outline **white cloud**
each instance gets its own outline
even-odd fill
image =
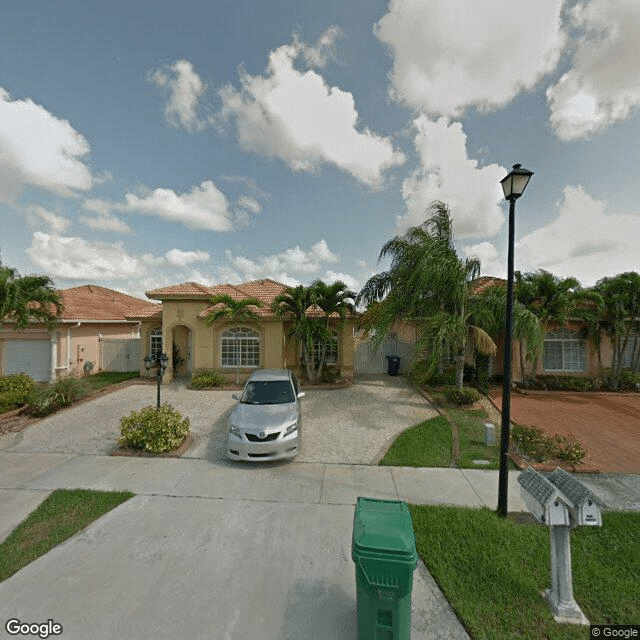
[[[227,199],[223,193],[210,181],[204,181],[198,186],[193,187],[189,193],[177,194],[174,190],[163,188],[158,188],[144,195],[138,195],[131,193],[125,194],[125,203],[114,205],[115,209],[122,212],[137,213],[155,216],[171,221],[181,223],[192,229],[200,229],[216,231],[228,231],[234,226]]]
[[[386,169],[404,162],[404,154],[395,150],[390,140],[365,129],[360,131],[356,129],[358,117],[352,94],[327,85],[322,77],[313,70],[302,72],[293,68],[294,60],[304,52],[299,41],[293,44],[281,46],[270,54],[267,73],[263,76],[252,76],[240,69],[240,90],[228,85],[219,91],[223,106],[219,115],[220,121],[234,121],[241,147],[248,151],[283,160],[295,171],[310,171],[318,169],[321,164],[330,163],[351,174],[358,180],[369,185],[379,185]]]
[[[360,281],[348,274],[340,272],[335,272],[331,270],[327,270],[322,280],[328,284],[331,284],[337,281],[340,281],[347,285],[347,288],[353,291],[357,294],[361,286]]]
[[[183,251],[175,248],[168,251],[164,256],[170,265],[181,267],[197,262],[208,262],[211,256],[206,252],[200,250],[192,251]]]
[[[69,227],[71,223],[67,218],[58,215],[38,205],[30,205],[26,210],[27,218],[35,225],[44,221],[49,227],[52,232],[57,233],[64,233]]]
[[[149,73],[147,80],[169,91],[169,97],[164,109],[165,119],[175,127],[182,126],[191,132],[201,129],[206,122],[198,116],[198,101],[207,88],[188,60],[179,60],[172,64],[163,66]]]
[[[339,257],[329,249],[326,241],[322,239],[306,251],[298,246],[286,250],[279,254],[261,256],[256,260],[252,260],[243,256],[235,256],[228,249],[225,254],[230,263],[230,267],[225,267],[220,271],[221,275],[227,277],[229,282],[265,278],[271,278],[290,285],[300,284],[298,278],[311,280],[318,276],[323,264],[339,262]]]
[[[575,276],[583,285],[588,286],[603,277],[627,271],[637,271],[639,266],[638,239],[640,235],[640,216],[628,214],[610,214],[606,212],[606,203],[592,199],[581,186],[566,186],[563,192],[563,199],[558,206],[558,216],[554,221],[524,237],[516,244],[516,257],[526,265],[527,270],[542,268],[562,277]]]
[[[88,226],[95,229],[125,234],[133,234],[132,229],[123,221],[115,216],[107,215],[99,215],[94,217],[86,216],[80,216],[79,221]]]
[[[485,108],[495,108],[507,104],[522,90],[530,90],[544,75],[556,68],[565,38],[561,28],[560,13],[563,0],[537,0],[524,8],[517,8],[512,0],[486,0],[480,4],[465,0],[391,0],[389,12],[375,25],[374,32],[381,41],[389,45],[394,59],[390,92],[393,98],[419,111],[434,114],[460,116],[470,104]]]
[[[497,250],[493,244],[485,241],[474,245],[465,245],[461,247],[465,257],[478,258],[481,262],[481,275],[500,277],[506,277],[507,273],[506,262],[499,259]]]
[[[294,45],[300,53],[307,64],[314,67],[323,68],[329,59],[335,59],[336,55],[335,50],[335,44],[336,40],[344,35],[338,26],[334,25],[326,30],[320,37],[315,45],[311,46],[302,41],[297,33],[294,34]]]
[[[0,87],[0,201],[14,201],[25,186],[35,186],[69,198],[77,191],[86,191],[92,188],[92,175],[82,159],[90,152],[89,144],[83,136],[73,129],[68,121],[59,119],[31,100],[12,100],[6,91]]]
[[[504,200],[499,182],[508,172],[501,166],[494,164],[479,168],[476,160],[467,157],[466,138],[460,123],[449,123],[445,117],[433,123],[425,116],[419,116],[413,123],[417,131],[415,143],[420,159],[420,166],[403,182],[403,196],[408,211],[396,221],[400,230],[422,224],[426,218],[425,211],[431,200],[442,200],[450,206],[456,237],[478,237],[495,235],[503,223],[503,214],[499,204]]]
[[[146,273],[146,265],[144,260],[128,254],[120,244],[109,244],[102,242],[89,242],[82,238],[35,232],[27,252],[32,261],[47,273],[58,278],[74,280],[112,280],[134,278]]]
[[[627,118],[640,104],[640,67],[637,62],[640,55],[640,3],[636,0],[593,0],[575,5],[571,11],[572,24],[583,36],[578,40],[571,69],[561,77],[557,83],[548,89],[547,96],[551,112],[551,122],[560,140],[571,140],[600,133],[616,122]]]
[[[258,200],[252,197],[244,195],[240,197],[238,201],[238,206],[249,211],[250,212],[255,214],[259,213],[262,209],[262,207]]]

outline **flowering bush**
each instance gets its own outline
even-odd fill
[[[165,403],[158,409],[152,406],[147,406],[138,411],[133,412],[128,416],[121,419],[120,425],[121,435],[117,442],[120,447],[143,450],[153,453],[163,453],[178,448],[188,433],[191,421],[167,403]]]
[[[572,465],[581,464],[587,452],[575,438],[557,434],[549,436],[540,428],[533,426],[514,425],[511,430],[511,439],[515,450],[529,460],[542,463],[554,461],[564,462]]]

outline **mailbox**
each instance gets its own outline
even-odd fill
[[[530,467],[520,473],[518,480],[521,486],[521,495],[527,506],[538,521],[550,526],[564,525],[569,527],[570,521],[568,506],[568,501],[557,487],[543,476]]]
[[[602,519],[599,505],[590,490],[563,469],[558,468],[548,476],[548,480],[560,490],[567,499],[570,517],[572,526],[584,525],[593,526],[602,526]]]

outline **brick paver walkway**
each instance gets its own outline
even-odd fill
[[[511,421],[521,424],[538,426],[551,434],[571,435],[578,439],[589,453],[584,465],[584,470],[619,473],[640,473],[640,393],[577,393],[549,392],[537,394],[511,393]],[[502,402],[502,389],[493,389],[488,394],[499,409]]]

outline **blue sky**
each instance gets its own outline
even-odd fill
[[[95,283],[143,297],[146,290],[178,282],[235,283],[268,276],[289,284],[341,279],[356,290],[385,263],[376,262],[383,243],[421,221],[430,200],[440,199],[451,205],[458,251],[481,258],[484,275],[506,275],[506,206],[498,182],[516,162],[536,172],[517,208],[515,268],[525,271],[543,268],[589,285],[604,276],[639,269],[640,206],[637,195],[640,137],[640,4],[635,0],[539,0],[514,12],[512,0],[469,0],[267,1],[100,2],[4,0],[0,14],[0,260],[24,273],[48,273],[59,288]]]

